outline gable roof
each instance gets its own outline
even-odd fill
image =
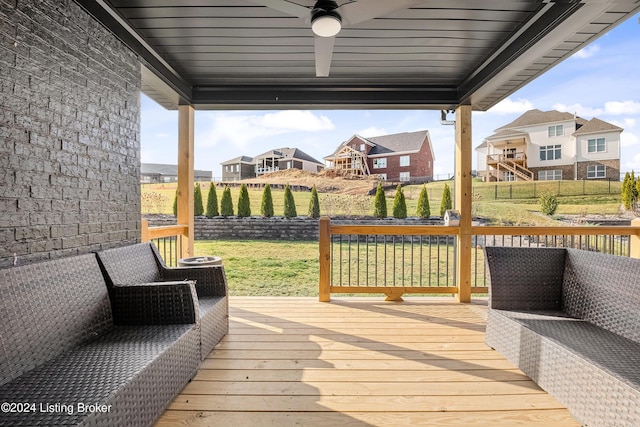
[[[385,154],[388,153],[419,151],[425,141],[429,141],[427,130],[420,130],[422,131],[400,133],[388,135],[367,138],[368,141],[372,142],[374,146],[367,155]]]
[[[301,150],[297,148],[284,147],[284,148],[273,149],[256,156],[254,159],[255,160],[267,157],[268,158],[272,157],[279,158],[288,158],[315,163],[322,165],[324,164],[317,160]]]
[[[527,137],[528,133],[513,129],[505,129],[499,131],[496,133],[484,139],[486,140],[502,140],[512,138],[522,138]]]
[[[253,163],[254,158],[247,156],[240,156],[220,163],[222,166],[227,165],[242,163]]]
[[[548,111],[542,111],[537,109],[533,109],[526,112],[512,122],[497,129],[496,132],[506,129],[524,127],[542,124],[573,120],[576,118],[585,122],[585,120],[578,117],[571,113],[561,112],[556,110]]]
[[[617,126],[599,119],[597,118],[593,118],[588,121],[576,131],[573,135],[581,135],[585,134],[602,132],[611,131],[618,131],[622,132],[623,128]]]

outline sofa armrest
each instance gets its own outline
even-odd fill
[[[199,306],[195,289],[195,281],[176,281],[174,282],[160,282],[136,284],[114,284],[109,291],[115,325],[146,325],[169,324],[186,324],[199,322]]]
[[[490,279],[489,294],[489,307],[494,309],[511,310],[560,310],[562,306],[562,289],[566,252],[564,248],[532,248],[510,247],[485,247],[485,258]]]
[[[162,273],[163,280],[175,281],[176,280],[192,280],[196,282],[196,291],[199,296],[228,296],[228,289],[225,271],[223,266],[217,265],[215,266],[163,268]]]

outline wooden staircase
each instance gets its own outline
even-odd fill
[[[534,179],[534,172],[533,172],[522,165],[508,158],[504,158],[498,162],[498,166],[500,170],[505,170],[510,172],[514,174],[519,180],[530,181]]]

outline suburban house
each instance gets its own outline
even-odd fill
[[[140,179],[140,183],[168,183],[177,182],[178,178],[178,165],[143,163],[141,164]],[[194,181],[212,181],[212,171],[198,170],[194,170]]]
[[[496,133],[488,137],[476,148],[478,175],[486,181],[542,180],[568,180],[601,179],[620,180],[620,135],[624,129],[596,118],[587,120],[573,114],[554,110],[545,112],[535,109],[525,113],[512,122],[495,130]]]
[[[322,163],[299,149],[295,148],[280,148],[271,150],[254,157],[242,156],[231,159],[221,163],[222,167],[222,177],[223,181],[231,181],[257,177],[266,173],[282,170],[291,169],[297,169],[310,171],[316,173],[324,169],[324,167]]]
[[[433,168],[434,156],[428,130],[411,132],[365,138],[358,135],[354,135],[339,146],[334,153],[324,158],[327,168],[342,171],[356,175],[378,175],[384,180],[410,182],[427,182],[433,180]]]

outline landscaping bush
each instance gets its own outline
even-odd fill
[[[284,192],[284,216],[287,218],[297,217],[297,213],[294,198],[291,190],[289,184],[286,184]]]
[[[199,183],[195,183],[194,194],[194,215],[197,216],[202,216],[204,213],[203,201],[202,196],[201,188]]]
[[[210,184],[207,201],[207,205],[205,215],[210,218],[214,217],[219,215],[219,210],[218,205],[217,194],[214,183]]]
[[[247,188],[245,184],[241,184],[238,201],[238,210],[237,217],[247,217],[251,216],[251,212],[249,196]]]
[[[539,201],[541,212],[549,216],[554,215],[557,209],[559,203],[556,194],[551,192],[544,192],[539,196]]]
[[[621,194],[622,202],[626,210],[630,210],[634,208],[638,200],[639,189],[638,188],[638,184],[640,181],[640,176],[638,181],[636,183],[635,174],[632,170],[631,175],[628,171],[626,174],[621,188]]]
[[[320,211],[318,195],[317,192],[315,184],[312,188],[311,195],[308,212],[308,216],[312,218],[319,218],[320,216]]]
[[[384,189],[382,183],[378,183],[374,199],[374,216],[377,218],[387,218],[387,206]]]
[[[405,198],[402,187],[399,183],[396,188],[396,191],[394,199],[393,210],[393,214],[394,218],[401,219],[405,219],[407,216],[407,210]]]
[[[173,215],[177,217],[177,204],[178,194],[177,190],[176,190],[172,207]]]
[[[220,211],[221,215],[226,217],[234,215],[233,206],[231,195],[231,189],[226,185],[221,198],[221,202]]]
[[[443,217],[446,210],[448,210],[452,209],[452,201],[451,194],[449,186],[445,183],[441,202],[440,207],[440,216]]]
[[[261,215],[264,217],[274,217],[274,209],[272,195],[270,185],[267,183],[264,188],[262,197],[261,210]]]
[[[427,189],[425,184],[423,185],[418,199],[417,206],[417,210],[416,214],[419,218],[426,219],[430,218],[430,208]]]

